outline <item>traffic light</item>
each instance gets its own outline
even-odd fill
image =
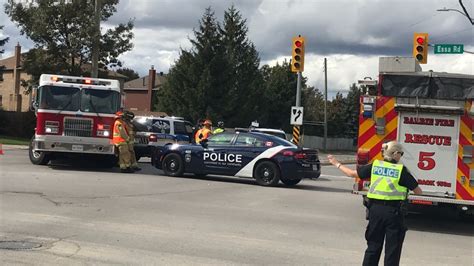
[[[425,64],[427,63],[428,55],[428,33],[414,33],[413,44],[413,56],[417,62],[418,61],[421,64]]]
[[[303,72],[304,68],[304,53],[305,41],[304,37],[299,36],[293,38],[292,47],[292,52],[291,71],[294,72]]]

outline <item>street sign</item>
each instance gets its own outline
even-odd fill
[[[290,120],[290,124],[293,125],[302,125],[303,123],[303,107],[298,107],[292,106],[291,111],[290,117],[291,116]]]
[[[463,44],[435,44],[434,51],[435,54],[463,54],[464,50],[464,48]]]

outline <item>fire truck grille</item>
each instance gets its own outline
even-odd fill
[[[90,119],[66,118],[65,118],[64,127],[64,136],[68,136],[92,137],[93,121]]]

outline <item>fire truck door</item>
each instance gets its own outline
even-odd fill
[[[460,115],[448,114],[427,113],[421,112],[399,112],[398,139],[403,146],[405,151],[401,161],[409,170],[417,180],[425,194],[435,196],[447,196],[454,197],[456,188],[456,179],[458,159],[458,151],[460,119]]]

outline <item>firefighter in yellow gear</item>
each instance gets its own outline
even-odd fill
[[[112,141],[114,145],[118,150],[120,171],[123,173],[133,173],[133,170],[131,168],[131,156],[130,152],[129,147],[130,136],[127,130],[126,122],[124,120],[124,114],[121,110],[116,113],[115,120],[113,130],[113,137]]]
[[[141,169],[138,165],[134,149],[135,133],[135,129],[133,125],[132,121],[135,116],[133,112],[128,111],[124,111],[124,119],[126,128],[129,135],[130,140],[128,143],[128,147],[130,154],[130,159],[131,169],[135,171],[140,171]]]

